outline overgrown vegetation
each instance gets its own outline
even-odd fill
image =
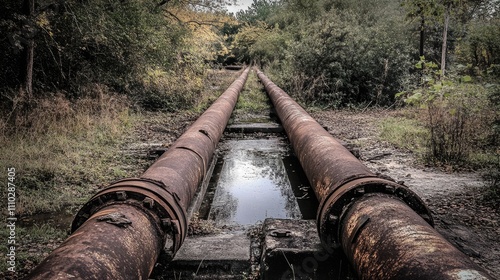
[[[391,117],[383,120],[380,124],[380,128],[381,132],[380,137],[384,140],[415,153],[422,158],[427,154],[428,141],[429,137],[429,131],[417,120],[403,116],[401,117]]]
[[[129,174],[123,167],[128,159],[123,159],[122,164],[113,165],[125,136],[133,127],[142,110],[178,111],[192,108],[202,103],[204,84],[208,75],[208,63],[219,53],[215,43],[222,40],[216,27],[232,19],[225,15],[221,7],[227,1],[173,1],[161,2],[137,0],[123,1],[66,1],[34,0],[15,1],[7,0],[0,14],[0,31],[7,36],[0,41],[2,72],[0,79],[0,139],[2,155],[0,165],[4,169],[8,166],[16,167],[19,187],[17,215],[57,210],[65,204],[82,204],[100,183],[106,183]]]
[[[18,239],[21,243],[17,248],[16,258],[18,262],[18,270],[23,271],[17,275],[20,278],[28,272],[28,269],[32,269],[38,263],[43,260],[44,256],[48,254],[56,248],[60,242],[62,242],[68,235],[66,231],[44,224],[40,226],[36,225],[30,228],[20,227],[16,226],[16,232]],[[8,229],[2,228],[0,231],[0,238],[6,241],[9,233]],[[7,271],[7,262],[0,262],[0,268],[2,273]]]
[[[246,114],[259,113],[269,108],[270,101],[266,94],[262,92],[263,88],[258,79],[256,74],[249,75],[244,89],[240,94],[235,110],[234,114]]]
[[[473,83],[471,75],[460,75],[459,71],[449,73],[447,77],[442,77],[441,72],[436,70],[437,66],[434,62],[427,62],[423,59],[415,65],[421,72],[421,82],[410,91],[397,94],[404,97],[405,103],[421,109],[421,117],[429,132],[428,144],[429,150],[427,154],[428,160],[436,163],[471,165],[475,167],[488,166],[495,162],[495,150],[498,146],[498,133],[494,128],[498,118],[497,113],[498,105],[490,98],[496,94],[488,89],[495,86],[490,83],[483,84],[479,83]]]
[[[123,135],[132,129],[133,117],[129,114],[128,103],[115,96],[102,93],[100,97],[95,99],[81,99],[75,104],[71,104],[63,97],[53,97],[40,100],[39,107],[32,112],[31,125],[23,130],[7,135],[3,135],[0,139],[2,143],[0,150],[3,156],[0,160],[0,165],[5,167],[10,166],[17,168],[17,191],[18,199],[16,209],[18,215],[24,215],[42,211],[46,212],[59,210],[66,205],[81,204],[102,184],[109,180],[118,179],[122,174],[117,166],[109,165],[119,154],[119,145],[123,140]]]

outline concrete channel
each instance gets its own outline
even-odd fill
[[[217,156],[212,164],[212,168],[200,190],[199,201],[194,211],[198,217],[214,227],[214,234],[189,236],[172,261],[164,264],[160,263],[153,272],[152,279],[255,279],[258,274],[260,279],[356,279],[347,261],[341,254],[330,251],[322,246],[315,225],[318,202],[281,126],[269,101],[269,110],[257,116],[246,117],[238,116],[231,119],[218,146]]]

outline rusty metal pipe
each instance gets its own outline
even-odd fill
[[[348,209],[341,228],[342,246],[357,271],[358,275],[363,275],[362,279],[475,279],[493,279],[461,252],[446,240],[440,234],[403,202],[390,196],[382,194],[373,194],[364,196],[354,202]]]
[[[32,271],[26,279],[146,279],[151,271],[162,248],[161,237],[155,225],[158,221],[154,221],[156,215],[151,212],[125,204],[118,204],[105,207],[90,217],[83,226],[78,229]],[[115,215],[116,224],[109,223],[104,220],[113,218],[108,215]]]
[[[182,244],[187,233],[187,223],[186,212],[209,167],[212,157],[238,99],[239,93],[246,81],[250,68],[246,68],[240,76],[187,130],[161,157],[138,178],[125,179],[114,183],[91,198],[80,210],[73,221],[71,236],[65,241],[28,275],[27,279],[147,279],[153,268],[161,252],[172,258]]]
[[[295,153],[320,203],[317,218],[318,232],[324,245],[335,248],[342,248],[357,271],[361,279],[422,279],[429,279],[427,275],[436,275],[431,279],[469,279],[467,278],[452,278],[459,274],[443,270],[444,262],[452,258],[457,265],[452,268],[458,273],[466,272],[483,277],[489,277],[486,273],[450,244],[432,228],[433,222],[430,211],[419,197],[405,186],[397,183],[390,179],[377,176],[358,160],[319,124],[299,105],[260,71],[257,71],[258,76],[267,91],[289,139]],[[441,254],[428,254],[429,250],[443,250],[454,253],[447,258],[441,258]],[[386,246],[381,246],[376,242],[383,242],[369,238],[378,234],[376,230],[386,229],[385,234],[379,236]],[[393,265],[391,256],[399,256],[399,268]],[[386,200],[392,201],[399,211],[391,211]],[[393,226],[393,220],[401,220],[400,226]],[[415,244],[411,247],[397,246],[400,244]],[[368,213],[360,217],[361,209]],[[370,201],[370,205],[360,203],[366,200]],[[378,209],[382,214],[374,215]],[[407,233],[399,235],[399,230]],[[414,266],[421,269],[415,271]],[[370,247],[369,251],[363,246]],[[383,274],[376,273],[383,270]]]

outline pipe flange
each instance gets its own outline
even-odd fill
[[[366,194],[370,194],[379,193],[389,195],[404,202],[419,215],[432,226],[435,226],[429,209],[418,195],[405,186],[389,180],[377,177],[366,177],[364,178],[358,178],[344,183],[332,192],[322,201],[318,210],[317,226],[320,239],[324,245],[334,248],[340,248],[340,225],[343,213],[347,210],[349,204],[358,199]]]
[[[93,215],[102,209],[110,205],[119,204],[128,204],[133,205],[145,211],[156,215],[156,225],[162,239],[162,243],[165,244],[167,240],[167,236],[170,235],[173,243],[171,248],[166,248],[173,256],[178,250],[186,237],[188,224],[186,213],[179,204],[179,198],[177,194],[169,192],[163,183],[148,179],[142,178],[131,178],[118,181],[106,188],[100,191],[95,195],[80,209],[72,223],[71,230],[72,233],[78,229],[81,225]]]

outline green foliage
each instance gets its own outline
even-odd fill
[[[259,22],[253,25],[244,25],[235,36],[232,48],[235,55],[239,60],[246,63],[250,63],[252,60],[262,66],[264,66],[275,61],[279,61],[284,58],[284,50],[289,39],[287,38],[288,34],[280,30],[279,26],[269,26],[263,22]]]
[[[476,59],[473,66],[480,65],[480,61],[489,60],[481,66],[493,73],[498,72],[496,59],[497,49],[496,39],[499,28],[494,23],[497,12],[488,12],[488,8],[496,5],[494,1],[476,1],[434,0],[402,1],[329,0],[311,1],[292,0],[286,1],[255,0],[248,11],[238,13],[238,19],[246,24],[235,37],[233,48],[239,59],[246,62],[253,60],[259,64],[287,91],[300,100],[325,107],[347,106],[351,104],[364,104],[390,105],[394,100],[394,95],[409,86],[422,83],[418,79],[420,71],[414,67],[419,40],[415,36],[423,28],[425,32],[425,45],[426,61],[417,63],[425,72],[426,83],[433,83],[433,88],[420,89],[420,93],[415,92],[411,97],[416,103],[422,98],[431,96],[422,91],[439,91],[448,85],[434,82],[440,76],[433,73],[440,66],[435,62],[440,60],[443,35],[443,23],[446,13],[452,16],[449,32],[448,49],[451,55],[447,56],[447,62],[462,57],[465,65]],[[474,25],[466,25],[477,17],[488,18],[488,26],[482,31],[472,35]],[[463,73],[461,81],[465,83],[474,82],[475,73]],[[475,29],[480,31],[479,23]],[[456,47],[459,52],[454,53]]]
[[[471,22],[468,27],[468,35],[459,44],[457,48],[457,56],[460,61],[465,64],[469,64],[471,69],[478,69],[475,71],[470,71],[472,75],[484,72],[495,77],[500,77],[500,18],[496,18],[489,20],[478,20]]]
[[[427,116],[425,123],[429,131],[429,160],[443,163],[462,163],[467,162],[482,166],[490,164],[488,157],[482,157],[484,160],[479,160],[478,154],[494,151],[498,144],[490,140],[495,138],[495,130],[491,129],[497,120],[494,103],[488,101],[488,90],[485,86],[473,83],[473,78],[468,75],[449,74],[447,79],[440,79],[440,74],[435,63],[428,62],[422,57],[420,62],[414,66],[421,71],[421,85],[408,93],[400,93],[398,97],[403,97],[406,103],[426,110]]]
[[[428,129],[422,125],[422,123],[415,119],[400,117],[392,117],[383,120],[380,124],[381,131],[380,136],[382,139],[398,146],[409,150],[423,157],[427,152],[429,133]]]
[[[163,17],[161,10],[155,8],[155,3],[149,1],[132,0],[124,2],[114,1],[94,1],[91,6],[87,2],[73,1],[65,1],[59,16],[53,18],[52,29],[61,31],[45,40],[49,43],[40,46],[40,55],[37,56],[39,63],[45,62],[53,70],[46,73],[52,76],[43,76],[45,85],[49,84],[62,85],[67,84],[71,88],[78,87],[87,82],[102,83],[121,91],[126,91],[140,84],[140,78],[147,68],[152,66],[167,67],[174,64],[179,43],[184,31],[180,28],[174,25],[169,26]],[[59,74],[54,78],[54,72]]]
[[[201,82],[205,75],[206,62],[214,58],[212,51],[213,38],[203,37],[203,41],[212,41],[208,43],[188,39],[196,32],[189,25],[176,21],[169,21],[164,15],[173,7],[189,21],[201,14],[206,15],[208,10],[213,9],[219,11],[227,1],[174,1],[168,3],[168,7],[160,6],[154,1],[135,0],[123,1],[113,0],[81,1],[73,0],[60,2],[56,4],[41,0],[36,0],[37,6],[36,16],[31,19],[22,16],[20,4],[12,0],[7,0],[6,7],[0,14],[0,29],[6,33],[9,40],[0,41],[0,48],[4,54],[1,59],[7,75],[0,77],[0,85],[3,117],[13,119],[28,114],[39,106],[37,100],[32,100],[30,104],[24,106],[16,87],[20,85],[19,74],[21,70],[18,63],[26,36],[30,36],[35,40],[34,87],[36,94],[35,99],[51,95],[55,92],[68,98],[71,104],[80,98],[93,97],[88,95],[88,88],[95,86],[108,88],[112,91],[128,95],[133,102],[147,109],[172,111],[187,108],[193,105],[201,89]],[[22,26],[24,22],[30,22],[33,32]]]
[[[286,91],[309,104],[336,107],[362,103],[389,104],[393,99],[394,94],[399,91],[402,81],[409,72],[411,47],[406,36],[407,32],[404,26],[398,24],[400,17],[397,5],[391,1],[376,2],[359,0],[351,1],[319,1],[304,8],[300,3],[290,2],[287,8],[288,17],[296,18],[295,23],[280,28],[288,33],[282,46],[284,55],[276,58],[270,63],[269,70]],[[311,9],[311,17],[304,16],[304,9]]]

